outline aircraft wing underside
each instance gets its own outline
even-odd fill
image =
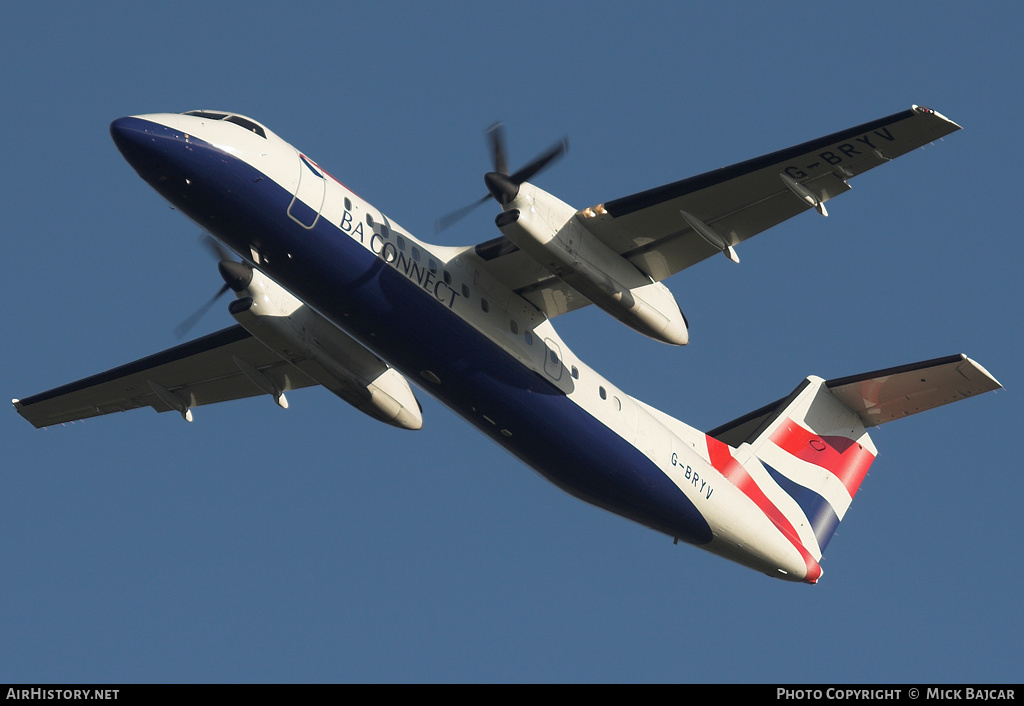
[[[850,188],[848,179],[960,129],[958,125],[931,109],[917,107],[763,156],[579,211],[576,217],[588,231],[657,282],[813,207],[826,216],[825,202]],[[525,297],[550,317],[584,306],[590,302],[526,255],[502,236],[466,251],[497,279]]]
[[[295,366],[281,358],[238,324],[217,332],[111,370],[14,402],[17,412],[37,428],[148,406],[159,412],[178,411],[184,416],[191,407],[267,393],[252,378],[266,386],[269,381],[279,392],[319,384]]]
[[[499,237],[476,246],[466,253],[471,259],[475,259],[478,266],[486,270],[500,282],[524,298],[550,318],[589,305],[591,301],[554,275],[503,236]]]

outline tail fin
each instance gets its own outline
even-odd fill
[[[796,504],[787,515],[794,527],[809,527],[814,537],[814,542],[803,541],[806,547],[818,561],[849,506],[877,453],[860,417],[830,393],[826,382],[819,377],[809,377],[797,389],[775,416],[749,444],[751,453],[759,460],[772,479]]]
[[[709,432],[708,436],[736,447],[735,460],[748,469],[764,468],[764,473],[752,473],[764,483],[773,482],[776,488],[763,488],[764,494],[775,499],[774,508],[787,520],[806,550],[818,561],[844,515],[877,453],[866,428],[1001,387],[987,371],[968,357],[959,355],[828,381],[810,376],[788,397]]]

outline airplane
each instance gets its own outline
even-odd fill
[[[471,247],[439,246],[419,240],[264,125],[240,114],[209,110],[124,116],[109,126],[114,143],[134,170],[173,206],[217,240],[223,289],[236,294],[228,309],[236,324],[123,366],[13,402],[18,413],[38,428],[145,406],[192,420],[194,407],[264,394],[286,409],[291,391],[320,384],[373,419],[404,429],[422,428],[422,410],[410,380],[551,482],[579,499],[778,579],[814,584],[822,577],[821,557],[877,454],[867,428],[1002,387],[980,364],[961,354],[829,380],[809,375],[788,395],[705,433],[632,397],[587,365],[557,334],[550,320],[591,303],[649,338],[679,347],[689,342],[688,322],[663,279],[719,253],[738,263],[737,247],[749,237],[808,210],[827,217],[826,202],[850,189],[849,179],[960,129],[934,109],[918,106],[763,156],[580,210],[535,186],[533,177],[566,152],[565,140],[515,172],[509,171],[501,128],[489,131],[494,169],[484,177],[487,194],[472,206],[494,199],[501,208],[495,223],[501,235]],[[441,221],[447,226],[468,209]]]

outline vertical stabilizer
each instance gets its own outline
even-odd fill
[[[789,397],[755,411],[709,432],[709,450],[722,448],[717,464],[712,453],[712,464],[729,479],[751,479],[756,485],[756,492],[749,482],[739,484],[777,526],[800,550],[819,560],[878,452],[865,429],[1002,387],[983,367],[964,355],[955,355],[828,381],[811,375]]]
[[[800,534],[808,550],[819,560],[878,453],[859,416],[834,396],[822,378],[808,377],[777,409],[777,413],[766,418],[749,443],[749,453],[758,460],[772,479],[794,502],[780,507]]]

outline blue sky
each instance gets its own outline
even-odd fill
[[[555,324],[574,351],[629,393],[705,430],[787,394],[807,373],[833,377],[964,351],[986,366],[1007,389],[885,426],[872,435],[881,453],[827,552],[817,587],[777,582],[582,503],[560,492],[424,394],[425,428],[412,434],[378,424],[321,390],[293,392],[287,412],[265,398],[196,409],[194,423],[145,410],[37,432],[12,410],[0,417],[0,682],[330,681],[1019,682],[1022,676],[1020,402],[1022,240],[1018,222],[1023,8],[1011,3],[866,3],[852,9],[804,3],[632,7],[622,3],[302,3],[286,10],[256,3],[188,3],[8,8],[0,32],[4,214],[2,387],[8,398],[23,397],[175,345],[173,329],[222,283],[192,224],[164,203],[123,161],[106,132],[111,120],[129,114],[209,108],[245,113],[267,124],[409,230],[430,240],[435,218],[483,194],[486,125],[505,120],[513,169],[565,134],[572,151],[536,182],[575,206],[591,205],[762,154],[920,104],[938,109],[966,129],[853,180],[853,189],[829,204],[829,219],[807,213],[740,246],[740,266],[717,257],[667,280],[691,322],[691,344],[680,350],[649,341],[593,309],[562,317]],[[440,236],[445,245],[472,244],[495,236],[493,203]],[[225,303],[206,315],[194,335],[230,325]]]

